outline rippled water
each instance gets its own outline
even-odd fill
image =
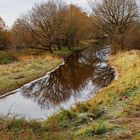
[[[79,53],[76,53],[65,60],[65,64],[60,66],[60,67],[50,74],[37,80],[25,85],[21,88],[12,94],[7,96],[0,97],[0,114],[5,115],[11,113],[15,115],[19,114],[31,119],[44,119],[57,112],[62,108],[68,109],[74,105],[79,102],[85,101],[91,98],[101,89],[111,83],[114,78],[114,71],[108,64],[107,60],[111,50],[109,47],[104,47],[96,49],[93,46]]]

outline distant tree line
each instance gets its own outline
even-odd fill
[[[59,0],[53,1],[55,0],[50,0],[48,1],[49,2],[36,4],[27,14],[23,15],[19,18],[17,20],[13,26],[12,31],[12,32],[16,39],[13,42],[16,47],[35,47],[52,52],[57,49],[61,50],[61,46],[63,46],[67,47],[71,49],[78,44],[80,40],[85,39],[89,39],[90,37],[90,17],[79,7],[75,5],[68,5],[63,2],[63,1]]]
[[[81,40],[105,39],[113,46],[114,50],[123,49],[121,50],[128,49],[140,49],[140,27],[139,8],[135,0],[103,0],[99,1],[89,0],[89,4],[91,8],[92,12],[91,14],[86,13],[83,9],[76,5],[71,4],[67,4],[61,0],[48,0],[50,1],[35,4],[33,8],[25,14],[20,16],[13,25],[11,29],[7,29],[7,27],[1,17],[0,20],[0,49],[10,49],[14,48],[19,49],[33,48],[37,48],[52,52],[56,50],[61,50],[62,47],[66,47],[70,49],[78,45]]]
[[[8,31],[5,23],[1,17],[0,18],[0,49],[4,49],[8,47],[10,44],[10,39],[11,35],[10,31]]]

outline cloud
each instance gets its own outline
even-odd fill
[[[26,13],[28,10],[32,8],[35,3],[45,1],[47,0],[0,0],[0,17],[2,17],[8,26],[11,26],[14,22],[22,13]],[[69,4],[71,3],[76,4],[84,8],[87,8],[88,6],[87,0],[64,0]]]

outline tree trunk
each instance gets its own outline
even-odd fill
[[[61,46],[62,45],[58,44],[58,50],[61,50]]]

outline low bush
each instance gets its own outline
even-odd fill
[[[0,64],[7,64],[12,63],[16,61],[16,58],[10,54],[6,52],[2,51],[0,53]]]

